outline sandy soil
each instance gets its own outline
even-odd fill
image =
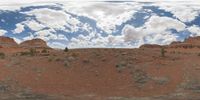
[[[196,48],[187,49],[181,48],[166,48],[165,58],[161,56],[161,48],[122,49],[76,49],[66,52],[59,50],[47,50],[47,53],[43,53],[39,52],[32,55],[27,54],[22,56],[20,52],[29,51],[21,48],[1,48],[0,52],[5,53],[5,57],[0,60],[0,84],[0,99],[4,100],[78,100],[192,100],[200,100],[200,87],[199,83],[200,79],[199,75],[200,70],[199,53],[200,49]]]

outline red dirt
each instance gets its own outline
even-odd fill
[[[21,52],[28,51],[28,49],[22,48],[1,48],[0,51],[5,53],[6,57],[0,60],[0,80],[3,81],[10,79],[16,82],[19,87],[29,89],[34,93],[64,96],[66,100],[70,97],[70,100],[82,100],[107,99],[110,97],[122,97],[137,98],[149,97],[149,100],[154,100],[153,97],[159,97],[164,100],[167,98],[175,98],[169,100],[176,100],[181,98],[181,100],[187,100],[188,98],[181,96],[172,96],[182,92],[188,94],[187,97],[200,98],[197,94],[198,89],[198,85],[200,81],[199,75],[200,67],[197,67],[200,65],[198,53],[200,49],[196,47],[187,49],[183,48],[173,48],[169,46],[165,46],[166,53],[164,57],[161,57],[160,47],[156,46],[157,47],[147,46],[137,49],[79,49],[69,50],[69,52],[65,52],[58,50],[49,49],[47,55],[43,56],[37,54],[32,56],[28,55],[19,55]],[[36,52],[41,54],[41,52]],[[116,99],[108,99],[112,100]]]

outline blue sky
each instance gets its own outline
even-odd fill
[[[173,41],[182,41],[190,36],[200,36],[200,11],[199,2],[194,3],[186,1],[185,2],[173,1],[175,2],[169,1],[158,2],[156,1],[152,2],[132,1],[127,2],[123,1],[117,2],[85,2],[80,4],[80,2],[70,2],[62,1],[52,2],[51,0],[48,2],[37,2],[33,3],[25,2],[26,3],[20,2],[19,4],[15,2],[6,2],[0,3],[0,35],[5,36],[12,37],[19,43],[23,41],[35,38],[40,38],[46,41],[49,46],[57,48],[63,48],[67,46],[70,48],[94,48],[99,47],[106,48],[133,48],[138,47],[143,44],[158,44],[162,45],[169,44]]]

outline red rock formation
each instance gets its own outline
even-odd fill
[[[141,48],[161,48],[162,46],[155,44],[145,44],[141,46],[139,47]]]
[[[17,47],[18,45],[14,40],[14,39],[7,37],[0,36],[0,47]]]
[[[196,36],[198,37],[190,37],[183,42],[188,43],[199,45],[200,45],[200,36]]]
[[[196,37],[190,37],[186,39],[184,40],[186,41],[180,42],[173,42],[167,47],[174,48],[185,48],[183,49],[192,48],[200,48],[200,36]]]
[[[33,40],[28,40],[21,43],[20,46],[21,47],[34,48],[49,48],[47,45],[47,44],[44,40],[40,39],[31,39]]]

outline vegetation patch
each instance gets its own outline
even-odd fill
[[[147,73],[142,70],[138,69],[134,70],[132,73],[132,77],[135,83],[142,84],[144,84],[148,82],[149,81],[149,77],[148,77]]]
[[[35,56],[37,52],[36,49],[31,48],[31,49],[28,50],[30,51],[20,52],[21,57],[22,56]]]
[[[46,49],[44,49],[40,52],[43,53],[48,53],[48,50]]]
[[[70,50],[66,47],[64,50],[64,52],[68,52]]]
[[[153,77],[152,79],[156,84],[161,85],[167,84],[170,80],[168,77]]]
[[[117,68],[117,69],[120,74],[122,70],[127,66],[126,62],[120,62],[118,65],[117,63],[115,67]]]
[[[0,53],[0,59],[4,59],[5,57],[5,53],[1,52]]]

